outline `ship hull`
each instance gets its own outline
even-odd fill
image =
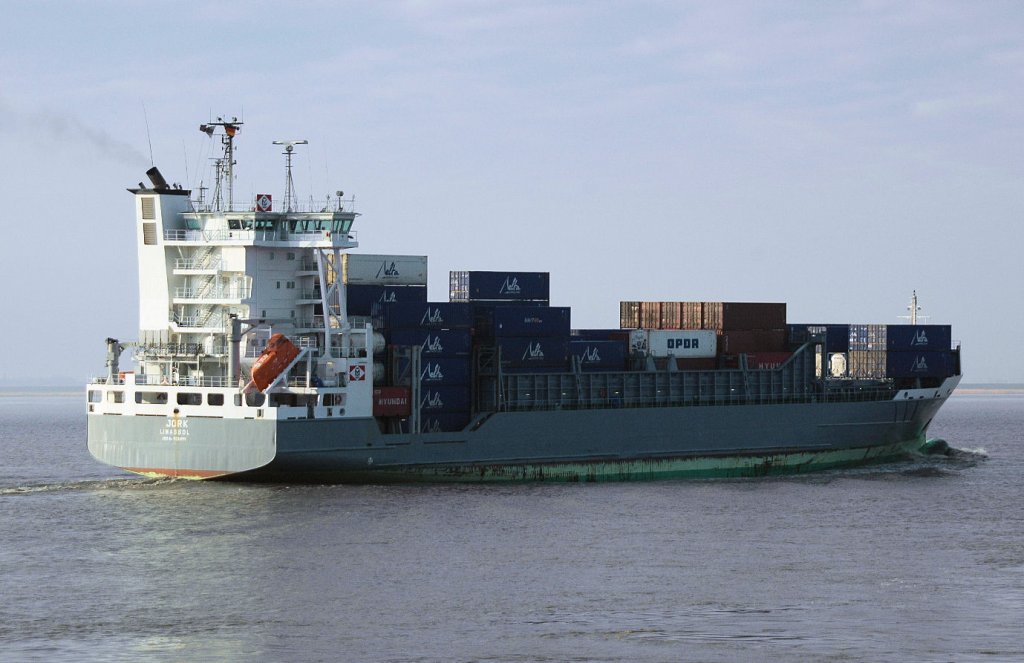
[[[796,473],[888,461],[905,456],[925,446],[927,427],[951,390],[943,388],[944,396],[904,398],[890,401],[503,412],[476,419],[465,432],[382,435],[375,419],[232,420],[194,417],[186,420],[187,434],[167,440],[168,425],[157,417],[126,417],[90,415],[90,451],[102,461],[142,474],[256,481],[381,483],[388,482],[613,481],[687,477],[735,477]]]

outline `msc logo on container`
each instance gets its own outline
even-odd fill
[[[671,337],[667,339],[667,345],[668,349],[699,349],[699,338],[693,338],[681,337],[671,338]]]

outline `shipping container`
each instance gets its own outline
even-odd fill
[[[948,351],[891,351],[886,353],[886,376],[890,378],[941,378],[950,376],[953,372],[952,354]]]
[[[653,357],[666,357],[670,356],[691,358],[704,357],[714,357],[717,353],[717,341],[715,332],[708,330],[635,330],[631,333],[630,344],[630,349],[635,351],[644,352]]]
[[[702,328],[720,331],[734,331],[774,329],[784,329],[786,324],[786,303],[734,302],[703,302],[703,321]]]
[[[458,385],[454,386],[446,385],[424,385],[420,393],[420,413],[461,412],[468,411],[470,407],[470,389],[468,385]]]
[[[851,349],[847,354],[847,367],[849,377],[854,378],[876,379],[885,378],[887,373],[887,352],[883,350],[863,350]]]
[[[661,316],[661,302],[640,302],[640,327],[647,329],[656,329],[660,328]]]
[[[739,330],[723,332],[718,335],[718,349],[720,353],[733,355],[742,353],[765,352],[781,352],[786,351],[786,329],[767,330],[756,329],[754,330]]]
[[[494,271],[450,271],[450,301],[458,302],[485,300],[550,300],[549,272]]]
[[[372,308],[375,303],[389,303],[398,302],[407,303],[414,302],[425,303],[427,299],[427,286],[376,285],[354,284],[346,287],[346,302],[349,315],[368,316],[372,315]],[[320,309],[318,314],[322,314],[322,305]]]
[[[850,325],[824,324],[790,324],[786,326],[787,332],[787,342],[790,349],[795,349],[807,342],[815,335],[825,335],[827,351],[831,353],[838,352],[847,352],[849,348],[849,331]]]
[[[849,327],[849,351],[883,351],[887,349],[887,325],[883,324],[851,324]]]
[[[568,365],[569,347],[568,337],[532,337],[528,338],[520,337],[499,337],[494,341],[501,354],[502,367],[518,368],[534,366],[557,366],[564,367]]]
[[[459,385],[468,384],[470,379],[470,362],[468,358],[460,357],[441,357],[439,358],[424,358],[421,362],[420,381],[422,385]]]
[[[469,329],[472,325],[472,313],[469,303],[432,302],[418,303],[395,303],[375,304],[373,308],[373,324],[376,329],[383,330],[412,329]]]
[[[594,341],[572,340],[570,344],[570,354],[579,364],[582,370],[625,370],[627,354],[627,344],[621,341]]]
[[[682,329],[683,325],[682,302],[660,302],[660,313],[658,329],[665,329],[669,330]]]
[[[928,350],[943,351],[951,349],[951,327],[947,325],[888,325],[886,335],[887,350],[892,351]]]
[[[571,331],[571,340],[592,341],[618,341],[628,345],[630,333],[630,329],[577,329]]]
[[[391,331],[389,340],[390,344],[400,346],[417,346],[421,348],[421,357],[463,356],[470,354],[472,337],[470,330],[464,329],[451,330],[409,329]]]
[[[343,284],[362,284],[379,285],[383,284],[400,285],[427,285],[427,256],[353,254],[347,253],[342,256],[343,270]]]
[[[567,307],[509,306],[481,306],[475,305],[474,309],[475,331],[479,337],[518,337],[531,336],[535,337],[568,336],[571,328],[571,309]]]
[[[687,329],[701,329],[703,322],[703,302],[682,302],[682,328]]]
[[[633,329],[641,327],[640,308],[641,301],[620,301],[620,328],[625,329]]]
[[[373,392],[373,416],[378,417],[399,417],[408,416],[411,412],[411,391],[408,387],[393,386],[389,387],[374,387]]]

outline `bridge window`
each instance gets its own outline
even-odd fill
[[[208,404],[212,406],[224,406],[224,394],[218,393],[209,393],[207,399]]]
[[[135,401],[139,404],[167,404],[167,392],[136,391],[135,396]]]
[[[177,395],[177,403],[180,405],[202,405],[202,394],[193,392],[179,392]]]

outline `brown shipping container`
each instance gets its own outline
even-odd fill
[[[761,330],[755,329],[753,330],[741,330],[721,332],[718,335],[718,353],[733,355],[743,353],[772,352],[785,352],[786,329]]]
[[[377,387],[373,389],[373,416],[378,417],[400,417],[409,416],[411,412],[411,390],[407,387],[393,387]]]
[[[682,319],[683,329],[703,329],[703,302],[682,302]]]
[[[620,301],[620,328],[625,329],[640,328],[640,301]]]
[[[660,325],[661,315],[661,302],[640,302],[641,322],[641,327],[648,329],[658,329]]]
[[[847,364],[849,376],[853,378],[886,378],[886,350],[849,350]]]
[[[712,302],[703,302],[703,328],[724,331],[732,331],[777,329],[784,328],[786,324],[786,303]]]
[[[666,329],[671,330],[682,329],[682,302],[661,302],[660,320],[659,329]]]

